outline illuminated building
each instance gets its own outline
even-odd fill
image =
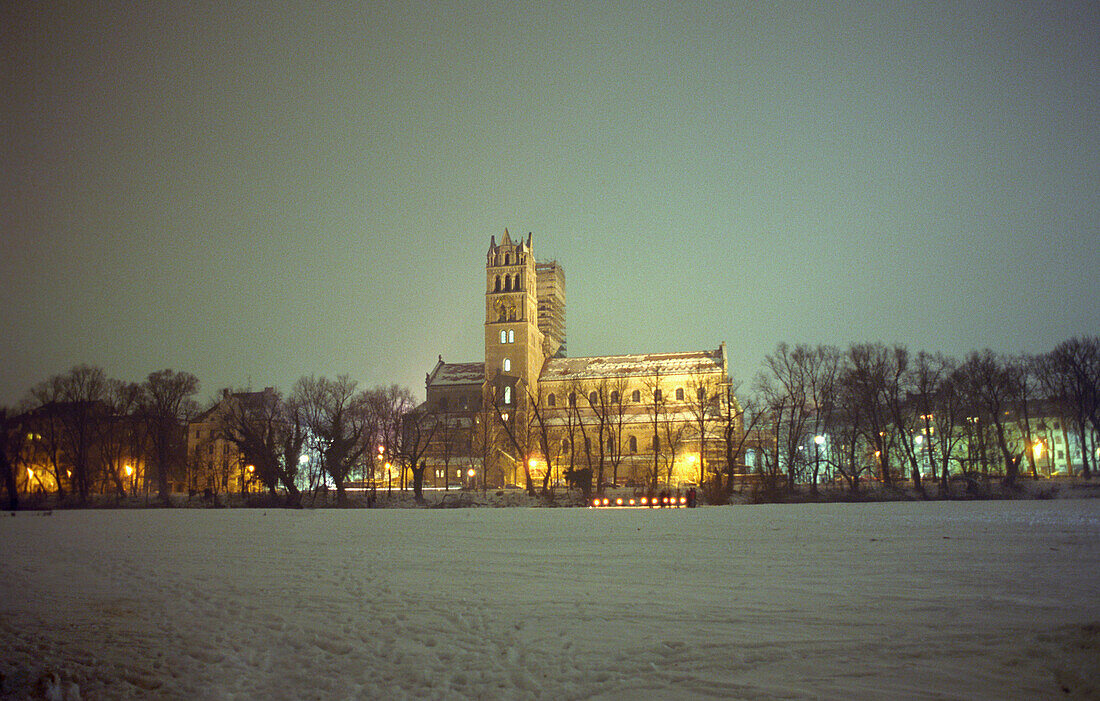
[[[559,484],[567,471],[590,468],[596,481],[602,464],[604,483],[654,484],[676,486],[699,481],[701,472],[717,470],[724,457],[724,432],[721,428],[728,406],[729,386],[728,363],[724,342],[717,350],[576,358],[566,357],[565,272],[559,262],[539,263],[534,256],[531,237],[513,241],[506,229],[501,243],[492,238],[486,257],[484,361],[446,364],[441,357],[426,378],[426,409],[447,427],[435,436],[427,480],[437,485],[458,483],[469,468],[490,485],[523,484],[526,470],[541,484],[548,458],[553,467],[549,483]]]

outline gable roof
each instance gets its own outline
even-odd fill
[[[726,369],[724,346],[712,351],[605,356],[582,358],[551,358],[546,361],[539,379],[548,382],[578,379],[609,379],[621,377],[640,377],[660,375],[725,373]]]
[[[444,363],[441,358],[436,366],[426,379],[426,387],[433,387],[468,385],[482,385],[485,379],[484,372],[484,363]]]

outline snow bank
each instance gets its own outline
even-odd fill
[[[27,694],[43,675],[56,674],[62,687],[85,697],[318,698],[671,698],[715,696],[745,698],[1086,698],[1100,693],[1100,501],[1051,501],[780,505],[672,510],[589,509],[291,510],[132,510],[58,511],[47,517],[28,512],[0,518],[0,669],[8,693]]]

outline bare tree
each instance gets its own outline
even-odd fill
[[[711,426],[723,416],[721,402],[725,388],[721,386],[712,375],[694,373],[689,376],[685,403],[692,417],[695,429],[698,435],[699,469],[698,485],[703,486],[706,482],[706,448],[707,438],[711,432]]]
[[[185,424],[188,417],[195,413],[196,406],[191,398],[199,389],[198,379],[190,373],[167,369],[150,373],[144,384],[143,413],[149,423],[153,458],[156,466],[160,501],[166,506],[170,504],[169,474],[175,462],[180,462],[183,434],[181,426]]]
[[[430,445],[441,420],[439,416],[429,412],[426,405],[408,410],[402,418],[402,427],[398,452],[404,464],[408,465],[412,473],[414,497],[417,502],[423,502],[423,476],[428,463],[422,459]]]
[[[1045,369],[1040,378],[1043,388],[1049,396],[1061,405],[1076,427],[1081,447],[1082,461],[1081,477],[1090,479],[1092,469],[1090,459],[1096,447],[1095,442],[1090,446],[1089,425],[1094,433],[1100,433],[1100,337],[1089,337],[1074,337],[1059,344],[1046,356]]]
[[[648,480],[651,491],[657,489],[661,471],[661,430],[662,418],[666,412],[667,399],[661,379],[660,371],[658,369],[652,377],[647,377],[643,382],[643,390],[647,404],[647,417],[651,433],[652,467],[650,471]]]
[[[230,395],[221,417],[223,437],[236,445],[244,460],[255,469],[255,475],[273,496],[277,498],[280,485],[286,490],[286,503],[290,506],[301,506],[301,494],[297,485],[298,457],[293,449],[296,442],[300,449],[303,433],[301,425],[294,425],[279,392],[270,388],[260,392],[238,392]]]
[[[20,458],[24,453],[28,432],[25,413],[17,413],[7,407],[0,406],[0,469],[8,501],[8,509],[14,511],[19,505],[16,471],[20,464]]]
[[[1020,395],[1018,370],[1014,365],[988,350],[971,353],[961,368],[971,400],[981,409],[980,416],[984,424],[991,427],[994,443],[1005,465],[1004,485],[1014,487],[1025,450],[1009,429],[1009,423],[1006,417],[1014,407],[1013,398]]]
[[[370,405],[366,392],[357,390],[357,383],[344,374],[333,380],[323,377],[303,377],[296,383],[288,406],[300,408],[302,419],[316,443],[315,448],[325,472],[332,480],[337,493],[337,504],[346,504],[346,489],[349,476],[372,447]]]

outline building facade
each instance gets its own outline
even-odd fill
[[[724,466],[725,446],[737,404],[731,393],[725,343],[715,350],[580,358],[567,358],[565,272],[561,263],[536,261],[531,236],[514,241],[506,229],[500,243],[492,236],[486,258],[484,361],[447,364],[441,357],[426,378],[426,409],[439,423],[429,455],[428,480],[436,485],[557,486],[588,480],[594,486],[617,484],[645,487],[694,485]]]

